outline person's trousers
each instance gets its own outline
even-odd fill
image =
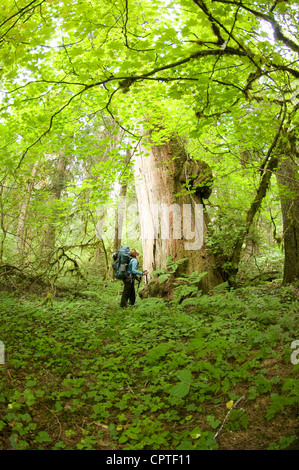
[[[124,282],[124,288],[121,299],[121,303],[120,306],[122,307],[126,307],[128,302],[128,300],[130,305],[134,305],[135,303],[136,298],[134,282],[134,278],[132,276],[128,276],[123,282]]]

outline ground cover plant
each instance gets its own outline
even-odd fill
[[[120,283],[103,283],[97,289],[85,292],[85,297],[65,293],[54,298],[52,303],[44,303],[34,294],[18,295],[3,290],[0,295],[0,338],[5,347],[5,363],[0,366],[0,449],[139,450],[155,449],[206,450],[298,449],[298,364],[293,363],[291,343],[298,338],[298,290],[295,286],[281,287],[274,283],[203,295],[199,292],[183,300],[177,295],[169,302],[153,298],[138,299],[134,308],[119,309]]]

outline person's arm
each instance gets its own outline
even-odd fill
[[[143,275],[143,272],[142,272],[137,269],[138,267],[138,263],[137,259],[133,258],[132,257],[131,264],[131,269],[133,274],[138,275]]]

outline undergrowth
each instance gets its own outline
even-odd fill
[[[203,295],[192,288],[188,293],[179,286],[172,302],[151,298],[138,300],[134,308],[119,309],[121,283],[107,283],[99,285],[96,291],[86,291],[86,299],[70,295],[54,298],[53,304],[41,305],[39,298],[29,295],[20,297],[8,292],[0,292],[0,338],[5,348],[5,363],[0,366],[0,448],[5,449],[123,449],[127,450],[146,449],[281,449],[296,445],[296,426],[298,414],[298,365],[291,362],[291,342],[298,339],[298,301],[291,287],[280,288],[274,285],[247,288],[211,295]]]

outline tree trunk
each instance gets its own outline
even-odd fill
[[[262,177],[254,200],[248,210],[244,229],[240,234],[239,238],[235,246],[233,255],[231,260],[232,268],[231,276],[234,276],[240,260],[243,243],[248,234],[254,218],[261,206],[264,198],[267,192],[272,174],[276,172],[276,177],[280,188],[281,198],[281,206],[283,223],[284,249],[285,256],[284,269],[284,284],[293,282],[299,278],[299,200],[298,163],[298,155],[296,147],[296,137],[282,129],[279,141],[278,140],[279,132],[268,152],[267,159],[267,163],[263,169]],[[272,152],[277,143],[275,154]]]
[[[203,207],[203,198],[210,196],[212,175],[208,165],[199,161],[193,161],[186,151],[183,144],[178,137],[174,136],[167,142],[162,145],[153,145],[148,134],[146,142],[149,148],[140,143],[134,164],[135,183],[143,250],[143,269],[147,269],[150,273],[155,270],[166,268],[168,256],[174,261],[185,259],[181,267],[184,273],[189,274],[196,270],[200,273],[207,272],[206,276],[202,279],[202,292],[207,292],[223,281],[220,273],[215,266],[216,261],[213,255],[207,252],[205,245],[205,236],[207,232],[208,216]]]
[[[2,264],[3,260],[4,248],[5,238],[6,240],[7,231],[5,227],[4,218],[4,214],[5,214],[4,210],[3,197],[4,188],[2,184],[0,186],[0,225],[1,229],[0,248],[0,264]]]
[[[125,200],[127,192],[127,184],[123,184],[121,187],[119,195],[119,199],[120,199],[118,210],[116,211],[115,222],[114,243],[113,247],[113,251],[115,252],[119,251],[119,250],[121,246],[122,233],[124,218],[124,208],[123,208],[121,203]]]
[[[66,183],[66,177],[65,172],[67,164],[67,160],[62,153],[57,160],[57,164],[55,174],[53,174],[51,183],[49,188],[51,195],[49,199],[50,204],[59,200]],[[59,212],[54,204],[52,209],[52,213],[50,217],[50,220],[45,227],[44,232],[41,248],[42,248],[42,255],[46,257],[48,261],[51,257],[55,248],[56,226],[57,218],[59,218]]]
[[[259,186],[255,197],[250,207],[247,212],[246,217],[245,226],[243,230],[241,231],[237,241],[234,247],[233,255],[230,260],[231,267],[228,273],[229,280],[232,280],[237,272],[241,257],[242,253],[243,244],[248,234],[255,217],[262,204],[263,200],[267,193],[271,179],[272,173],[276,171],[278,163],[278,157],[275,155],[270,155],[265,169],[261,178]]]
[[[291,156],[283,156],[276,174],[280,192],[281,205],[283,225],[284,253],[284,273],[283,282],[284,284],[291,283],[299,279],[299,193],[298,164],[298,155],[296,152],[295,145],[292,145]]]
[[[28,256],[26,248],[27,238],[26,222],[28,211],[28,206],[30,201],[31,195],[34,185],[34,179],[36,175],[38,166],[40,161],[36,161],[33,166],[31,174],[31,178],[28,182],[25,196],[21,205],[17,229],[17,246],[16,248],[17,254],[20,259],[23,264],[27,255]]]
[[[255,239],[254,234],[255,233],[249,233],[246,240],[246,245],[244,251],[244,262],[246,263],[253,255],[258,253],[259,252],[259,248],[258,244]]]
[[[281,146],[283,130],[283,125],[286,115],[287,109],[285,103],[284,106],[283,115],[278,127],[276,133],[263,162],[260,168],[261,178],[255,197],[250,207],[247,212],[246,217],[245,226],[243,230],[241,230],[232,255],[230,261],[231,266],[228,273],[229,282],[232,282],[237,272],[241,257],[244,240],[246,239],[254,219],[263,202],[268,190],[272,174],[277,170],[279,159],[277,152],[275,150],[276,146]]]
[[[119,195],[119,206],[116,212],[115,223],[115,227],[114,240],[113,251],[115,252],[119,251],[120,247],[121,247],[122,233],[125,214],[125,201],[127,193],[128,183],[125,175],[124,174],[120,183],[121,185]],[[131,159],[131,152],[128,148],[126,154],[126,158],[124,164],[125,169],[126,169]]]

